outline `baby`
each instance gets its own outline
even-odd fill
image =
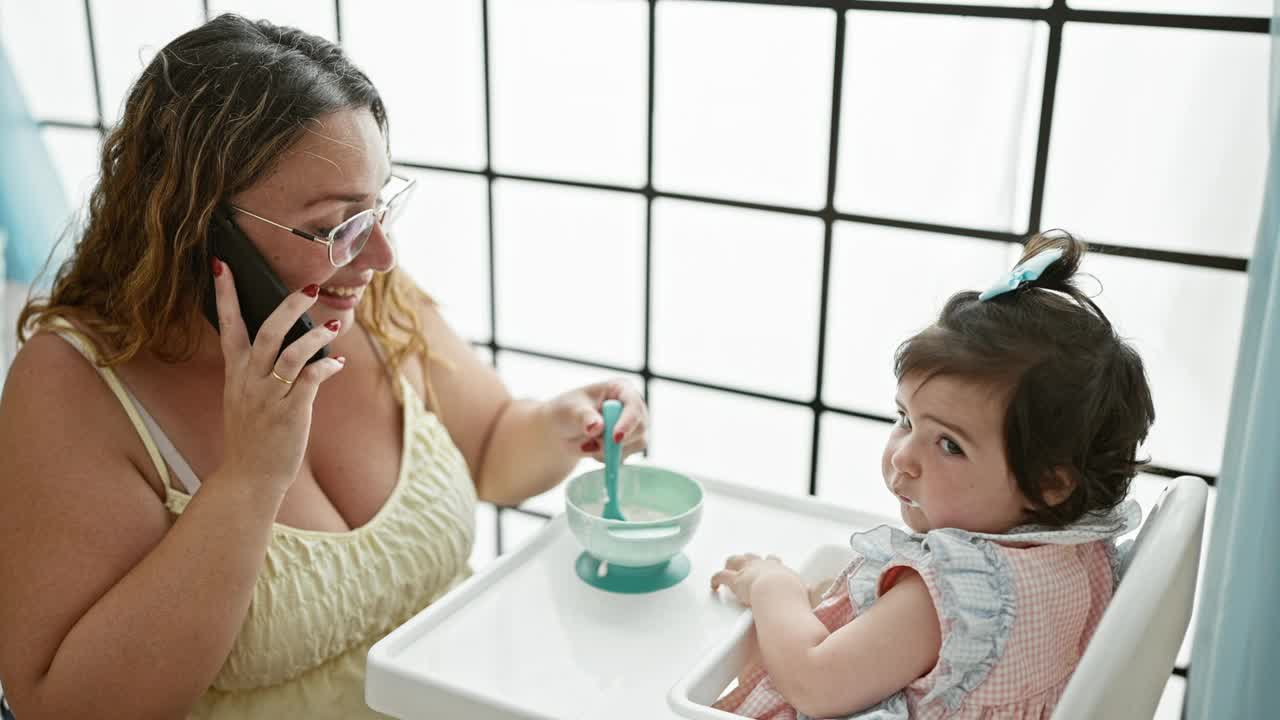
[[[912,532],[884,526],[851,536],[855,557],[814,608],[804,581],[774,557],[735,554],[711,580],[713,589],[724,585],[753,610],[758,655],[715,707],[754,718],[844,717],[880,720],[915,718],[1049,718],[1111,597],[1117,580],[1115,539],[1137,525],[1141,512],[1126,496],[1131,479],[1142,464],[1134,457],[1155,416],[1141,359],[1073,280],[1086,246],[1066,232],[1033,237],[1014,271],[985,293],[960,292],[949,299],[935,323],[899,345],[895,358],[898,418],[889,435],[881,461],[884,484],[899,500],[902,519]]]

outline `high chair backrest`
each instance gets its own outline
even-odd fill
[[[1053,720],[1132,720],[1152,717],[1171,672],[1190,620],[1197,577],[1208,489],[1203,479],[1182,475],[1169,484],[1144,523],[1130,552],[1124,557],[1120,569],[1122,579],[1054,713]]]

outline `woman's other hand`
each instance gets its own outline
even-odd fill
[[[593,457],[603,462],[604,426],[601,409],[605,400],[616,399],[623,405],[623,411],[614,428],[614,438],[622,447],[622,458],[647,447],[646,431],[648,423],[647,407],[641,395],[629,381],[619,378],[590,385],[566,392],[549,401],[547,407],[553,427],[561,442],[573,453]]]

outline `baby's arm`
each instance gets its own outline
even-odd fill
[[[752,672],[757,665],[762,665],[762,660],[756,633],[754,625],[748,635],[749,648],[746,661],[738,677],[740,683],[745,681],[744,678]],[[815,583],[808,585],[806,589],[811,607],[816,608],[821,602],[823,597],[834,582],[836,578],[826,578]]]
[[[936,663],[941,643],[941,633],[935,608],[924,582],[916,572],[905,569],[894,584],[871,607],[833,634],[812,614],[807,588],[793,575],[772,572],[759,577],[751,587],[753,614],[763,663],[774,684],[790,704],[809,716],[823,717],[844,715],[874,705],[928,672]]]
[[[809,585],[807,589],[810,604],[812,608],[816,608],[821,602],[823,597],[833,584],[836,578],[829,577]]]

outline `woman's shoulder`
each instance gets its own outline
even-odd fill
[[[152,468],[143,445],[119,400],[92,361],[68,339],[49,329],[41,329],[27,340],[16,354],[7,374],[0,400],[0,464],[9,465],[21,458],[36,464],[56,463],[52,474],[85,473],[102,466],[106,457],[125,460],[144,476],[163,499],[163,486]]]
[[[7,407],[17,406],[26,414],[39,414],[45,411],[65,413],[73,408],[78,416],[81,409],[76,404],[68,405],[62,401],[72,399],[81,400],[90,399],[100,387],[105,389],[102,379],[90,360],[68,340],[51,330],[45,329],[37,332],[22,345],[15,356],[5,380],[4,395]]]

